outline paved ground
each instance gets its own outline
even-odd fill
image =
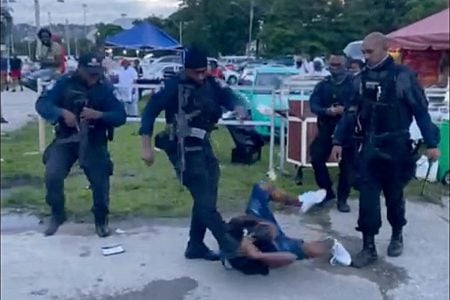
[[[270,276],[248,277],[233,271],[225,271],[219,263],[187,261],[182,256],[187,234],[187,220],[138,220],[134,219],[111,223],[114,229],[120,228],[126,232],[102,239],[95,236],[92,224],[65,224],[54,237],[44,238],[41,233],[44,227],[36,217],[3,210],[1,222],[1,299],[10,300],[46,299],[57,300],[236,300],[243,299],[309,300],[396,299],[439,300],[449,299],[449,202],[448,197],[442,200],[443,206],[410,200],[407,209],[409,222],[405,230],[405,251],[403,256],[395,259],[385,256],[390,233],[385,219],[383,228],[377,240],[380,259],[374,266],[361,270],[350,268],[330,266],[326,260],[303,261],[284,269],[272,272]],[[281,225],[290,235],[310,240],[332,235],[340,239],[351,252],[356,253],[360,247],[359,235],[354,229],[356,220],[357,202],[352,200],[353,214],[339,214],[334,209],[314,210],[308,216],[291,213],[278,215]],[[11,123],[1,125],[2,131],[13,131],[26,124],[34,112],[35,93],[28,91],[14,95],[7,93],[1,95],[4,115]],[[122,244],[126,252],[117,256],[105,257],[101,255],[101,247]],[[215,248],[212,238],[208,235],[208,243]]]
[[[285,269],[273,271],[269,276],[248,277],[233,271],[225,271],[219,263],[185,260],[182,255],[188,229],[186,220],[132,220],[113,222],[112,227],[126,232],[104,239],[96,238],[91,223],[64,225],[56,236],[45,238],[41,233],[44,227],[36,217],[3,212],[2,221],[1,260],[2,280],[1,298],[7,300],[38,299],[81,300],[186,300],[293,299],[343,299],[400,299],[440,300],[448,299],[449,292],[448,277],[449,250],[448,197],[443,206],[413,201],[408,202],[408,225],[405,231],[405,251],[403,256],[395,259],[386,257],[386,249],[389,238],[389,226],[385,226],[377,239],[380,260],[374,266],[361,270],[345,267],[331,267],[326,260],[302,261]],[[310,215],[300,215],[292,213],[278,215],[281,225],[291,235],[309,240],[323,237],[324,233],[338,237],[348,249],[355,253],[360,247],[359,235],[354,229],[357,214],[341,214],[332,209],[312,210]],[[116,256],[104,257],[101,253],[101,247],[122,244],[126,252]],[[209,235],[208,244],[217,247]],[[352,209],[356,212],[356,201],[352,201]]]
[[[32,115],[36,115],[34,104],[37,98],[37,93],[33,92],[27,88],[22,92],[1,92],[1,100],[2,110],[3,116],[7,119],[9,123],[5,124],[1,124],[1,132],[10,132],[18,129],[24,126],[28,122],[32,119]]]

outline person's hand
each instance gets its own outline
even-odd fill
[[[342,115],[344,111],[345,107],[344,109],[344,106],[338,105],[333,107],[334,109],[335,114],[338,115]]]
[[[62,111],[62,115],[64,122],[68,127],[75,128],[77,125],[77,120],[76,115],[69,111],[70,110],[63,109]]]
[[[97,120],[101,118],[103,116],[103,112],[98,111],[91,108],[85,107],[84,107],[80,115],[81,118],[87,121]]]
[[[331,154],[331,158],[332,158],[339,162],[342,158],[342,146],[338,145],[334,145],[336,146],[333,146]]]
[[[248,118],[247,111],[246,113],[245,107],[241,106],[237,106],[235,109],[235,114],[237,119],[242,122],[246,119]]]
[[[435,148],[429,148],[431,149],[427,149],[425,154],[429,160],[433,161],[433,162],[438,160],[441,154],[440,153],[439,149]]]
[[[337,106],[331,106],[327,111],[329,115],[334,116],[340,115],[343,114],[344,110],[344,107],[339,105]]]
[[[150,167],[152,165],[153,165],[155,158],[154,154],[154,150],[151,148],[143,148],[142,151],[142,159],[145,163],[146,165]]]
[[[239,249],[239,253],[244,256],[249,258],[256,259],[260,253],[260,252],[257,247],[253,244],[254,240],[250,237],[247,236],[242,239]]]

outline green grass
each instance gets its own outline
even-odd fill
[[[137,134],[139,124],[128,124],[116,130],[115,139],[110,145],[110,150],[114,164],[114,174],[111,178],[111,214],[118,216],[135,215],[157,217],[166,217],[185,216],[189,215],[192,203],[191,196],[177,181],[171,165],[163,152],[157,152],[156,157],[156,163],[150,168],[146,167],[140,157],[140,138]],[[27,152],[38,150],[37,125],[31,124],[22,130],[2,138],[1,156],[4,160],[1,164],[1,183],[3,188],[13,185],[20,186],[9,191],[7,196],[3,197],[1,204],[5,207],[15,207],[30,208],[40,212],[48,211],[44,200],[45,191],[43,184],[43,178],[44,168],[41,155],[23,155]],[[268,165],[268,146],[264,147],[262,160],[253,165],[249,166],[231,164],[231,150],[234,145],[228,132],[225,128],[221,128],[213,133],[212,139],[215,152],[220,162],[221,172],[219,195],[219,206],[222,211],[237,212],[244,208],[253,183],[265,178]],[[86,189],[88,183],[80,169],[75,165],[65,183],[66,205],[69,214],[81,216],[89,214],[92,200],[90,190]],[[275,184],[293,194],[298,194],[304,191],[316,189],[311,168],[305,168],[304,173],[304,183],[301,187],[294,184],[292,177],[278,176]],[[412,191],[416,194],[419,186],[416,181],[410,185]],[[47,126],[47,138],[49,143],[52,134],[51,127]],[[337,169],[332,168],[332,176],[336,179]],[[155,131],[159,131],[163,125],[157,124]],[[287,167],[293,173],[292,166]]]
[[[111,212],[116,215],[124,215],[131,214],[135,215],[164,217],[171,216],[187,216],[190,212],[192,200],[190,195],[177,181],[171,165],[163,152],[157,152],[156,157],[156,163],[150,168],[146,167],[140,158],[140,138],[137,134],[139,124],[128,124],[116,130],[115,140],[109,145],[114,165],[114,174],[111,180]],[[2,138],[1,156],[4,160],[1,164],[2,187],[7,187],[16,183],[25,185],[32,180],[34,185],[12,189],[2,201],[2,206],[13,206],[26,207],[45,211],[43,179],[44,168],[41,155],[24,155],[24,153],[38,150],[37,124],[31,124],[22,130]],[[231,163],[231,150],[234,145],[228,132],[225,128],[221,128],[213,133],[213,146],[221,165],[221,175],[219,197],[219,205],[222,210],[229,211],[237,211],[244,207],[252,185],[265,177],[268,165],[268,147],[265,147],[262,160],[251,166],[235,165]],[[91,195],[89,190],[85,188],[88,184],[81,170],[75,165],[65,184],[67,209],[70,214],[83,215],[88,213],[91,206]],[[301,188],[293,184],[292,178],[280,177],[275,184],[293,193],[298,193],[303,190],[313,188],[312,177],[310,170],[305,170],[306,183]],[[47,134],[48,142],[52,136],[51,128],[47,127]],[[156,132],[163,126],[157,125]]]

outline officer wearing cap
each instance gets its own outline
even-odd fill
[[[92,211],[94,215],[96,232],[101,238],[109,235],[108,223],[109,191],[109,178],[113,170],[113,165],[107,147],[107,141],[112,139],[112,128],[122,126],[126,121],[126,114],[123,106],[116,98],[113,93],[113,87],[103,81],[104,71],[102,65],[102,59],[92,54],[87,54],[80,57],[77,70],[72,74],[61,77],[53,87],[40,96],[35,105],[37,112],[46,120],[55,126],[55,138],[45,151],[43,157],[45,169],[46,202],[51,208],[51,219],[44,235],[53,235],[66,219],[64,204],[65,198],[63,189],[64,181],[77,159],[90,183],[93,199]]]
[[[223,255],[233,255],[239,246],[238,242],[231,237],[227,232],[226,226],[220,214],[217,210],[218,184],[220,173],[218,162],[213,152],[210,141],[210,133],[222,114],[222,107],[230,111],[235,110],[243,117],[243,111],[238,98],[231,89],[223,85],[216,79],[207,74],[207,56],[198,49],[192,48],[185,53],[185,70],[180,74],[170,79],[164,83],[164,88],[154,95],[147,105],[143,113],[140,134],[142,138],[142,158],[147,165],[151,166],[155,160],[154,149],[151,139],[155,120],[159,113],[164,110],[168,127],[177,130],[176,117],[178,110],[179,97],[178,92],[181,84],[190,85],[193,90],[183,110],[187,115],[195,111],[199,112],[189,120],[190,131],[205,134],[185,138],[184,158],[185,164],[185,170],[180,172],[180,151],[177,146],[178,136],[174,137],[170,133],[168,139],[166,132],[159,133],[155,139],[156,146],[164,150],[175,169],[184,186],[190,191],[194,201],[191,218],[190,237],[185,253],[186,259],[195,259],[218,260],[219,256],[205,245],[203,241],[207,228],[211,231],[218,243]]]

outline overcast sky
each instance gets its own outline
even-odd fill
[[[141,18],[152,15],[166,16],[177,10],[178,0],[83,0],[64,0],[66,3],[58,3],[57,0],[40,0],[40,15],[41,25],[48,25],[49,21],[48,12],[51,12],[51,23],[64,23],[67,17],[70,23],[74,23],[83,24],[83,14],[82,3],[87,3],[87,24],[91,24],[101,22],[111,22],[116,19],[121,18],[121,14],[124,13],[131,18]],[[10,4],[13,10],[14,23],[24,23],[35,24],[34,13],[34,0],[15,0],[15,3]]]

